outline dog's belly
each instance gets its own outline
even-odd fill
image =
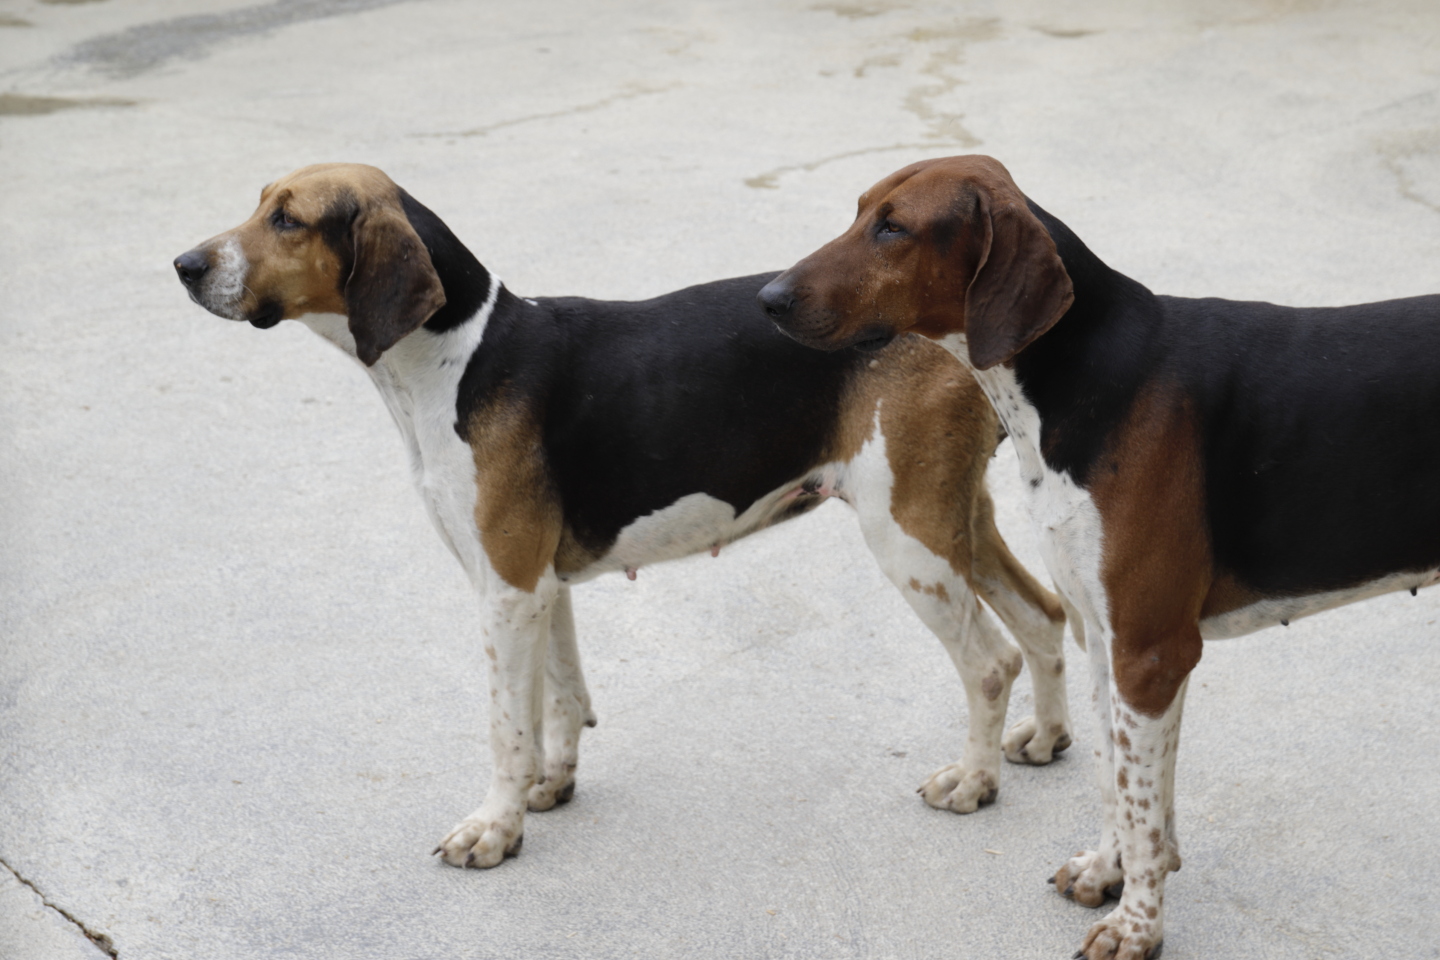
[[[581,570],[561,574],[562,583],[581,583],[605,573],[624,570],[630,572],[647,565],[714,550],[764,528],[813,509],[830,496],[842,496],[839,465],[828,465],[764,495],[738,516],[731,504],[703,493],[689,494],[661,509],[636,519],[622,529],[608,552]]]
[[[1440,569],[1431,571],[1398,573],[1347,588],[1302,596],[1264,598],[1246,606],[1202,619],[1199,624],[1202,637],[1207,640],[1231,638],[1386,593],[1431,586],[1440,581]]]

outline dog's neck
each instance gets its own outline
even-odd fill
[[[444,290],[446,303],[424,323],[424,329],[439,334],[469,321],[488,299],[493,302],[494,294],[491,274],[441,220],[402,189],[399,194],[406,217],[426,248]]]
[[[471,355],[477,347],[502,285],[436,215],[402,190],[400,195],[406,217],[425,246],[445,294],[445,304],[418,329],[389,348],[368,372],[399,422],[399,408],[413,407],[417,393],[448,395],[452,409],[456,385]],[[337,314],[309,315],[298,318],[319,335],[355,359],[357,350],[346,317]],[[433,408],[435,397],[428,397],[423,405]]]
[[[1028,480],[1039,476],[1043,468],[1068,475],[1077,486],[1088,486],[1090,468],[1099,453],[1098,444],[1129,410],[1151,355],[1161,313],[1159,302],[1145,286],[1109,268],[1065,225],[1032,203],[1030,207],[1050,234],[1074,289],[1074,303],[1052,328],[1008,362],[974,374],[1015,443]],[[968,366],[965,337],[952,335],[943,343]]]

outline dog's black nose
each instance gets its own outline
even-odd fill
[[[196,250],[192,250],[175,259],[174,266],[182,283],[188,287],[192,287],[202,279],[209,269],[209,260],[206,255]]]
[[[777,280],[769,283],[759,292],[757,299],[761,307],[770,319],[777,322],[784,319],[793,311],[795,300],[792,290],[787,283]]]

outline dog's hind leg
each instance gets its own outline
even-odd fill
[[[561,586],[550,614],[550,633],[546,662],[543,705],[543,764],[541,780],[529,789],[528,806],[531,811],[546,811],[573,798],[581,727],[595,726],[596,722],[581,667],[569,587]]]
[[[1000,618],[1017,641],[1030,668],[1035,712],[1012,725],[1002,740],[1005,756],[1010,762],[1043,765],[1072,743],[1072,729],[1068,709],[1063,641],[1066,614],[1059,598],[1041,585],[1011,553],[995,525],[992,499],[982,485],[975,496],[972,586]]]

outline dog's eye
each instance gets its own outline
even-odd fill
[[[904,228],[897,224],[887,218],[881,221],[878,228],[879,233],[888,235],[901,234],[905,232]]]
[[[282,208],[278,208],[272,216],[272,222],[277,228],[284,229],[291,229],[303,226],[301,222],[294,218],[286,211]]]

